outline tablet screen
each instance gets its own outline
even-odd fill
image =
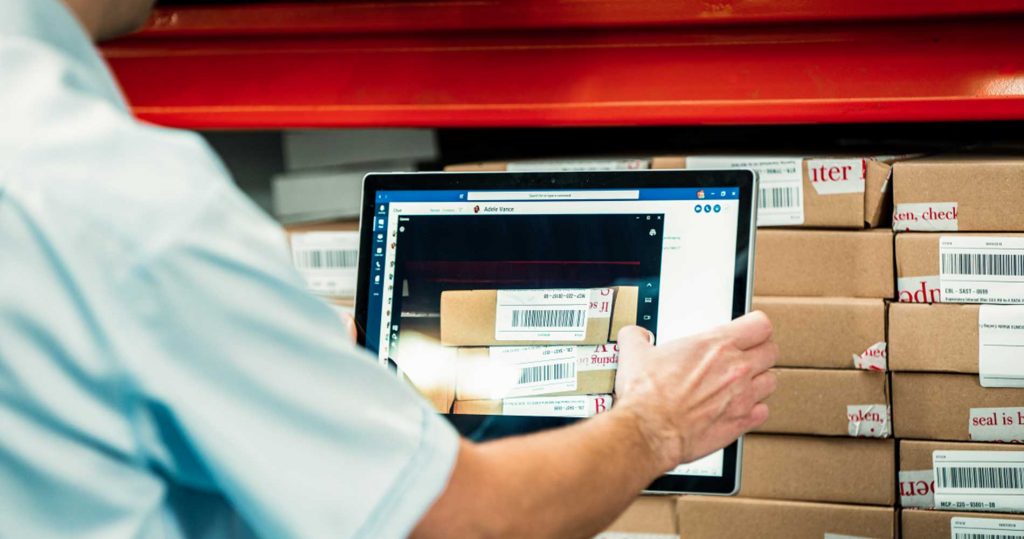
[[[631,323],[650,329],[662,343],[706,330],[733,319],[740,192],[737,186],[709,188],[668,187],[501,190],[377,190],[374,198],[365,344],[381,361],[415,386],[465,435],[479,440],[543,429],[600,413],[615,405],[614,382],[618,360],[617,331]],[[722,451],[676,469],[675,474],[716,477],[723,473]],[[372,224],[366,214],[363,227]]]

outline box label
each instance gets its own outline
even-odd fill
[[[969,433],[971,441],[1005,442],[1024,442],[1024,407],[1004,407],[1000,408],[971,408],[969,418]]]
[[[1024,512],[1024,451],[933,451],[933,467],[935,478],[935,491],[934,495],[936,508],[950,510]]]
[[[585,371],[616,370],[618,365],[619,353],[619,348],[618,344],[604,344],[595,346],[576,346],[577,362],[577,370],[581,372]]]
[[[943,301],[953,303],[979,303],[1024,304],[1024,237],[964,236],[942,236],[939,240],[940,285]]]
[[[608,410],[612,405],[613,399],[611,395],[586,395],[584,396],[549,397],[527,397],[503,399],[503,415],[518,416],[573,417],[578,418],[589,417]]]
[[[897,204],[893,213],[893,231],[958,231],[958,204],[954,202],[936,202],[934,203],[907,203]]]
[[[590,297],[590,303],[588,309],[588,316],[591,318],[610,318],[612,313],[614,294],[614,288],[602,288],[598,289],[592,289],[589,291]]]
[[[868,370],[870,371],[883,372],[887,371],[887,346],[886,342],[878,342],[871,346],[859,355],[853,353],[853,364],[856,369]]]
[[[934,303],[941,302],[941,289],[940,280],[938,275],[903,277],[897,278],[898,301],[906,303]]]
[[[550,289],[546,290],[497,290],[495,337],[497,341],[583,341],[586,337],[587,322],[591,306],[591,291],[586,289]]]
[[[865,193],[866,161],[863,159],[809,159],[806,161],[808,178],[812,186],[819,195],[829,195],[859,193]]]
[[[354,296],[356,288],[359,238],[358,231],[339,231],[335,232],[319,231],[313,232],[292,233],[290,237],[293,264],[305,281],[308,289],[312,292],[324,295],[348,297]]]
[[[985,387],[1024,387],[1024,305],[981,305],[979,311],[979,373],[981,385]]]
[[[643,159],[583,159],[579,160],[545,161],[509,162],[505,168],[508,172],[577,171],[583,172],[590,171],[650,169],[650,161]]]
[[[933,469],[923,470],[899,471],[899,486],[901,506],[905,508],[909,507],[929,509],[934,508],[934,492],[935,486]]]
[[[757,226],[795,226],[803,224],[804,220],[802,159],[787,157],[746,157],[724,156],[695,156],[686,158],[686,168],[694,169],[750,168],[757,172],[759,181]]]
[[[849,429],[849,435],[854,437],[887,438],[891,433],[891,420],[889,406],[882,404],[868,404],[866,405],[848,405],[847,410]]]
[[[951,539],[1024,539],[1024,522],[1018,520],[985,518],[951,517]]]
[[[529,346],[527,347],[489,347],[489,362],[475,362],[472,374],[471,383],[494,387],[482,387],[491,398],[516,397],[577,390],[577,369],[575,346]]]

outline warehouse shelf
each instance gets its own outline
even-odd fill
[[[1024,2],[990,2],[980,7],[961,2],[861,3],[789,0],[775,3],[575,2],[509,2],[279,3],[217,6],[172,5],[161,10],[143,34],[104,45],[104,50],[138,117],[156,123],[189,128],[380,127],[402,126],[463,127],[854,123],[1024,119]]]

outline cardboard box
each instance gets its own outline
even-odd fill
[[[987,388],[980,386],[977,375],[903,372],[893,372],[892,377],[893,417],[896,438],[961,441],[1024,441],[1024,388]]]
[[[792,297],[753,297],[753,309],[765,312],[774,325],[773,338],[779,347],[780,355],[776,366],[845,369],[855,368],[853,356],[861,356],[862,365],[873,359],[875,364],[885,364],[886,318],[886,304],[880,299],[826,297],[822,298]]]
[[[634,286],[612,287],[610,313],[605,316],[588,316],[583,339],[550,339],[496,340],[496,327],[498,304],[498,290],[454,290],[442,292],[440,306],[441,342],[447,346],[505,346],[571,344],[579,345],[590,344],[596,345],[614,341],[620,329],[636,323],[638,289]],[[594,295],[605,289],[593,289],[589,292]]]
[[[611,408],[614,399],[612,395],[580,395],[572,396],[517,397],[498,400],[455,400],[451,413],[465,415],[500,415],[523,416],[562,417],[589,417],[606,411]]]
[[[945,301],[941,292],[940,271],[940,238],[949,235],[948,233],[900,233],[895,236],[898,297],[899,302],[928,303]],[[1022,238],[1024,234],[1004,233],[959,233],[954,235],[955,238],[986,237]],[[979,303],[977,300],[970,303]]]
[[[678,513],[680,536],[686,539],[808,539],[852,538],[893,539],[897,537],[897,516],[894,508],[771,500],[701,496],[681,496],[678,501]]]
[[[356,292],[359,238],[358,232],[359,224],[358,219],[351,219],[291,225],[286,225],[284,229],[287,235],[294,265],[305,281],[308,290],[321,296],[353,300]]]
[[[612,345],[597,346],[608,351],[606,355],[613,356],[615,363],[594,369],[588,368],[595,346],[515,347],[510,350],[518,356],[512,360],[529,359],[527,363],[513,363],[496,359],[489,348],[458,348],[457,376],[455,398],[461,401],[497,399],[514,396],[562,396],[612,393],[614,389],[617,360],[617,353]],[[563,386],[569,382],[558,384],[559,380],[567,380],[565,376],[556,376],[552,371],[555,367],[564,368],[567,362],[553,363],[536,363],[543,358],[536,353],[554,350],[559,356],[572,361],[572,384],[575,388],[570,390],[558,389],[559,384]],[[542,380],[524,386],[518,383],[525,368],[544,370]],[[494,353],[510,348],[496,347]]]
[[[889,411],[888,379],[885,373],[854,370],[793,369],[774,369],[778,382],[778,389],[766,402],[770,411],[769,420],[755,432],[884,438],[890,437],[892,432]]]
[[[1024,451],[1024,447],[1011,444],[979,443],[973,442],[945,442],[906,440],[900,440],[898,488],[902,507],[909,507],[930,509],[934,507],[934,494],[933,451]]]
[[[761,296],[787,296],[889,298],[894,296],[892,232],[888,230],[842,231],[777,229],[759,229],[757,233],[754,278],[754,294]]]
[[[965,304],[933,304],[895,303],[889,306],[889,353],[890,368],[894,371],[914,371],[960,373],[978,373],[978,321],[979,305]]]
[[[594,539],[627,539],[633,537],[647,539],[670,539],[679,537],[676,513],[677,496],[640,496],[601,534],[597,535]]]
[[[947,156],[923,158],[896,163],[893,169],[894,217],[893,226],[897,230],[938,231],[1024,231],[1024,214],[1020,210],[1024,205],[1024,156]]]
[[[901,513],[901,538],[906,539],[946,539],[951,537],[951,523],[953,518],[964,517],[1016,521],[1024,521],[1024,515],[1018,515],[972,512],[960,512],[912,509],[903,509]],[[982,535],[978,536],[967,536],[962,539],[1005,539],[1014,536],[998,535]]]
[[[749,434],[744,439],[740,497],[892,506],[895,502],[895,478],[896,460],[894,440],[759,434]]]

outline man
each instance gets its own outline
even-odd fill
[[[775,388],[770,369],[777,354],[766,317],[754,313],[705,335],[653,347],[648,332],[635,326],[620,332],[621,356],[615,409],[569,427],[480,445],[463,440],[413,392],[376,365],[345,337],[329,307],[308,293],[291,267],[282,231],[235,188],[217,159],[196,135],[139,124],[132,119],[117,88],[89,40],[108,38],[136,27],[152,7],[148,0],[0,0],[0,537],[14,538],[337,537],[587,537],[605,527],[653,477],[722,447],[767,418],[764,400]]]

